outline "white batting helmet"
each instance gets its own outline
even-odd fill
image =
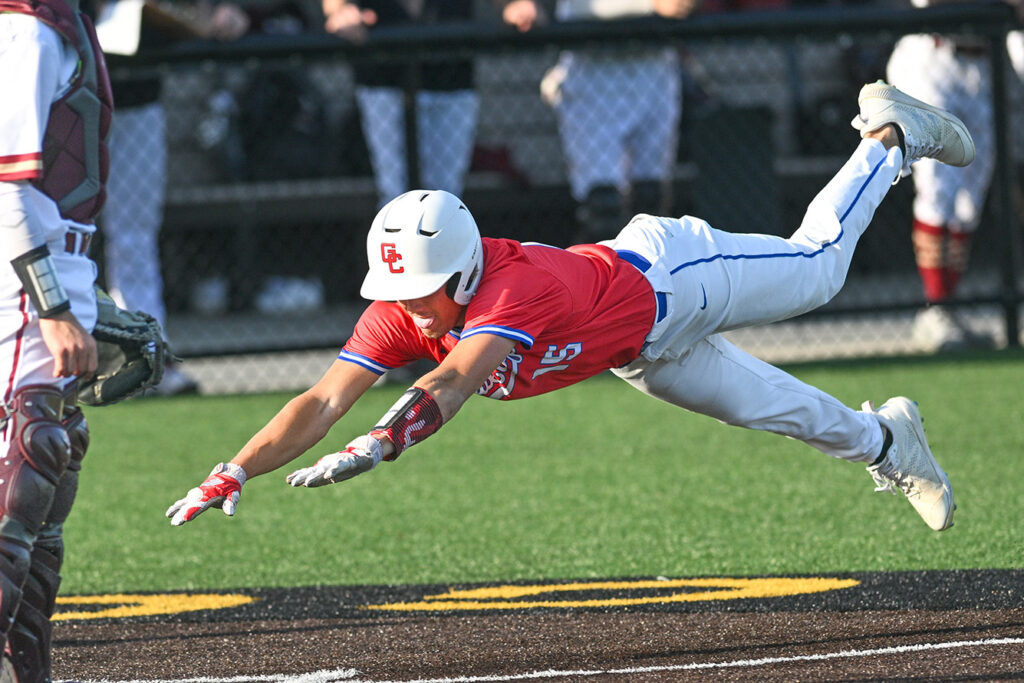
[[[479,284],[483,267],[482,242],[476,222],[462,201],[446,191],[413,190],[393,199],[379,211],[372,224],[367,239],[368,272],[359,293],[366,299],[386,301],[409,300],[428,296],[448,284],[447,294],[458,304],[468,304]]]

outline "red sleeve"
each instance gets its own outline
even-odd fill
[[[363,313],[356,324],[354,332],[339,354],[338,359],[352,362],[380,375],[387,371],[423,358],[435,358],[426,338],[417,330],[409,317],[403,314],[395,303],[377,301],[371,304]]]

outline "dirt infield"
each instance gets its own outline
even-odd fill
[[[54,636],[55,680],[104,681],[168,680],[201,683],[329,683],[333,681],[506,681],[867,680],[1024,680],[1024,570],[831,575],[816,577],[671,578],[657,577],[500,585],[327,587],[286,590],[248,590],[211,595],[63,597]],[[232,606],[209,609],[210,600]]]

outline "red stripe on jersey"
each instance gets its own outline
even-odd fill
[[[22,353],[24,342],[24,335],[30,320],[28,303],[29,299],[27,293],[22,289],[20,293],[19,310],[22,318],[22,322],[16,333],[16,341],[12,361],[11,370],[3,398],[3,402],[4,406],[9,405],[14,392],[18,368]],[[0,409],[1,417],[7,417],[5,409]],[[6,423],[3,428],[6,432]]]
[[[42,156],[40,152],[35,153],[0,156],[0,181],[6,181],[29,180],[41,177],[42,173]]]

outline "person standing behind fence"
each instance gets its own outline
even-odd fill
[[[579,203],[578,222],[582,232],[577,241],[593,241],[609,238],[619,231],[629,214],[641,213],[663,215],[670,210],[672,170],[676,160],[682,103],[682,82],[678,51],[671,47],[612,44],[583,50],[565,51],[541,82],[541,96],[555,109],[573,198]],[[613,20],[626,17],[658,14],[664,17],[685,18],[694,11],[697,0],[558,0],[554,13],[559,21],[588,20]],[[544,22],[542,7],[533,0],[513,0],[504,4],[503,20],[524,32]]]
[[[471,160],[480,101],[474,87],[472,62],[464,59],[425,63],[419,71],[415,103],[420,185],[461,195]],[[411,188],[407,159],[404,90],[409,72],[406,62],[355,63],[356,98],[373,170],[380,206]],[[364,42],[374,27],[419,26],[472,20],[472,0],[366,0],[358,3],[345,0],[322,0],[326,31],[356,43]]]
[[[926,160],[917,166],[913,175],[914,189],[912,235],[915,258],[927,305],[916,317],[913,332],[915,342],[930,352],[992,347],[995,343],[994,336],[973,329],[947,304],[952,301],[968,264],[972,240],[980,223],[995,164],[995,134],[991,69],[987,39],[970,34],[908,34],[898,40],[887,64],[887,77],[890,83],[917,98],[926,100],[950,111],[962,119],[972,132],[976,147],[976,161],[968,168],[953,168]],[[940,4],[949,0],[911,0],[916,8]]]
[[[158,237],[163,220],[167,173],[166,111],[161,101],[162,77],[154,73],[129,73],[112,81],[116,110],[110,143],[111,170],[108,186],[108,200],[100,221],[104,239],[104,275],[110,295],[123,309],[148,311],[166,331],[166,313]],[[247,14],[236,5],[224,3],[212,6],[202,1],[187,16],[197,38],[204,37],[232,41],[246,33],[250,24]],[[160,384],[152,391],[159,396],[198,392],[198,382],[177,368],[168,367]],[[138,50],[142,52],[172,44],[180,35],[158,31],[143,22]],[[132,56],[107,54],[112,67],[131,64]],[[98,13],[107,8],[100,4]]]

